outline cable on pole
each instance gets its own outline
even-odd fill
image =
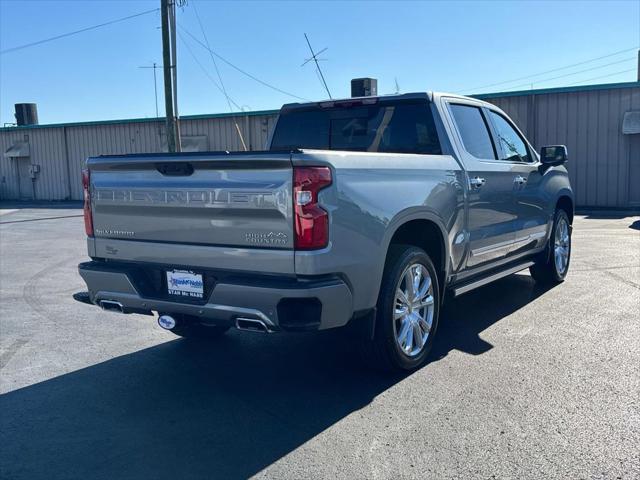
[[[212,51],[203,25],[199,15],[195,0],[193,4],[194,11],[200,27],[201,32],[205,41],[213,64],[218,77],[223,94],[227,102],[230,113],[233,113],[233,109],[231,104],[231,100],[227,92],[223,79]],[[242,132],[234,116],[233,121],[244,151],[248,151]]]
[[[522,80],[547,74],[586,64],[592,62],[624,53],[637,49],[639,47],[634,47],[632,48],[624,49],[601,56],[593,58],[587,60],[572,64],[533,74],[527,75],[513,79],[475,87],[459,90],[458,93],[465,91],[469,91],[507,84]]]
[[[180,39],[193,59],[205,75],[216,88],[224,95],[222,88],[217,82],[211,75],[204,65],[202,64],[193,51],[193,50],[184,36],[181,32],[178,32]],[[242,107],[235,101],[229,95],[229,99],[234,106],[239,110],[242,111]]]
[[[273,90],[288,96],[307,102],[312,101],[306,98],[298,96],[289,92],[285,91],[266,82],[249,73],[237,66],[208,47],[194,35],[181,25],[179,24],[178,26],[197,43],[202,47],[209,51],[219,59],[236,70],[244,75],[265,86]]]
[[[35,46],[67,37],[88,31],[110,25],[159,11],[161,9],[155,8],[117,19],[106,22],[59,35],[22,45],[10,48],[0,51],[0,54],[4,54],[13,52],[34,46]]]
[[[618,75],[625,73],[627,73],[637,70],[634,68],[630,69],[629,69],[612,73],[609,74],[596,77],[593,77],[589,79],[581,80],[577,82],[570,84],[571,85],[575,85],[580,83],[589,82],[594,80],[598,80],[604,78],[606,78]]]
[[[635,57],[631,57],[619,61],[613,62],[608,63],[603,65],[581,70],[574,72],[561,75],[549,78],[533,81],[535,82],[529,82],[522,84],[516,85],[508,88],[517,88],[529,85],[533,83],[534,84],[544,83],[566,77],[576,75],[583,73],[618,64],[636,60]]]

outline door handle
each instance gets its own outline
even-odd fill
[[[485,185],[486,181],[484,178],[479,177],[475,177],[470,179],[470,184],[472,188],[478,189]]]
[[[524,177],[520,175],[519,175],[514,178],[514,182],[515,184],[522,185],[526,183],[527,181],[528,180]]]

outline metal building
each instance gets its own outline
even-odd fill
[[[165,120],[156,118],[43,125],[32,125],[16,127],[0,128],[0,188],[0,199],[23,200],[82,200],[81,170],[87,157],[103,154],[150,153],[166,151]],[[198,115],[181,117],[180,124],[184,151],[242,150],[242,146],[236,128],[236,122],[240,129],[248,149],[255,150],[263,148],[277,115],[277,111],[255,111],[234,115],[228,114]]]
[[[588,207],[631,208],[640,206],[640,82],[631,82],[580,87],[571,87],[477,95],[476,97],[492,103],[505,111],[523,131],[529,140],[539,150],[540,146],[562,144],[567,146],[570,161],[566,164],[576,196],[576,206]]]
[[[544,145],[567,144],[569,155],[568,168],[579,207],[640,208],[640,82],[484,94],[477,97],[496,104],[510,115],[537,149]],[[0,199],[58,200],[82,198],[80,170],[86,157],[101,154],[160,152],[164,150],[164,121],[156,119],[128,120],[0,128]],[[194,151],[217,150],[241,150],[241,145],[235,126],[236,121],[243,134],[248,148],[255,150],[263,148],[277,114],[276,110],[231,114],[187,116],[180,118],[184,150]]]

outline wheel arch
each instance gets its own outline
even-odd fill
[[[413,211],[397,217],[392,223],[392,227],[387,230],[387,236],[385,244],[385,257],[383,271],[390,258],[390,245],[401,244],[412,245],[423,249],[429,254],[436,268],[440,287],[441,296],[445,289],[450,260],[449,246],[446,240],[448,236],[442,220],[437,214],[429,211]]]
[[[572,225],[574,217],[574,204],[573,197],[565,193],[561,193],[556,201],[554,212],[559,209],[563,210],[568,214],[569,220]]]

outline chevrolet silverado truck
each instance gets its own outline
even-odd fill
[[[321,330],[355,325],[364,351],[385,369],[414,370],[425,363],[437,331],[441,302],[527,268],[536,282],[562,283],[569,269],[574,198],[564,163],[568,157],[564,145],[542,147],[540,157],[506,114],[494,105],[472,98],[433,92],[284,105],[265,151],[115,155],[90,157],[83,173],[85,223],[90,261],[79,265],[79,271],[88,288],[88,302],[119,313],[158,314],[158,324],[180,336],[214,338],[231,328],[261,332]]]

